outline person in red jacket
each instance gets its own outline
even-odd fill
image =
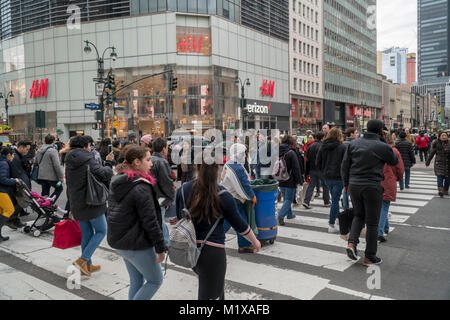
[[[422,161],[423,163],[424,159],[423,155],[425,155],[425,162],[426,161],[428,157],[429,139],[422,130],[419,135],[416,139],[416,144],[419,150],[419,152],[421,163]]]
[[[381,242],[385,242],[386,238],[384,234],[389,232],[388,214],[390,203],[396,201],[397,189],[397,182],[403,180],[404,170],[404,164],[401,156],[399,151],[394,147],[394,141],[391,135],[386,135],[385,138],[386,141],[392,148],[399,161],[396,166],[390,166],[386,163],[383,170],[384,179],[382,182],[382,187],[384,188],[383,199],[378,228],[378,240]]]

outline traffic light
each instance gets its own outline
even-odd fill
[[[113,93],[116,89],[115,84],[115,76],[111,73],[109,73],[107,77],[107,88],[111,90]]]
[[[177,80],[178,82],[178,78],[174,77],[171,75],[169,79],[170,83],[169,84],[169,91],[171,92],[176,90],[178,85]]]

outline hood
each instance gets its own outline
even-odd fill
[[[149,181],[143,178],[138,176],[134,176],[124,173],[115,176],[111,179],[110,190],[109,196],[117,202],[120,202],[131,190],[135,185],[137,180],[143,181],[138,183],[150,183]]]
[[[332,151],[338,148],[340,144],[336,141],[332,140],[325,140],[322,145],[322,149],[329,151]]]
[[[42,145],[42,146],[38,148],[38,152],[42,152],[46,150],[48,148],[53,148],[55,147],[47,144],[46,144]]]
[[[288,146],[290,145],[285,144],[281,144],[279,148],[279,153],[280,157],[284,156],[287,152],[291,150],[292,149]]]
[[[70,150],[65,159],[66,166],[71,169],[76,169],[84,165],[94,157],[93,153],[83,149],[78,148],[76,149]]]

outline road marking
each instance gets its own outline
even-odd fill
[[[398,199],[394,202],[391,202],[391,204],[405,205],[412,206],[423,207],[427,205],[428,203],[428,201],[420,201],[408,200]]]
[[[438,227],[427,226],[421,225],[413,225],[405,223],[396,223],[396,225],[403,226],[414,227],[419,228],[423,228],[435,230],[444,231],[450,231],[450,228]]]
[[[412,207],[399,206],[395,206],[391,204],[390,208],[389,206],[389,211],[393,213],[410,214],[415,214],[418,210],[418,208]]]
[[[437,193],[436,192],[436,190],[423,189],[409,188],[411,189],[406,189],[401,192],[404,193],[402,192],[408,193],[412,193],[421,195],[423,193],[428,195]]]
[[[389,298],[372,295],[365,293],[353,290],[339,286],[330,284],[329,283],[326,287],[326,288],[343,293],[366,299],[367,300],[394,300]]]
[[[423,194],[417,194],[401,192],[398,192],[397,194],[397,198],[411,199],[420,200],[431,200],[435,197],[433,195]]]
[[[16,270],[6,265],[0,263],[0,281],[1,285],[0,290],[0,300],[84,300],[78,296],[25,273]]]

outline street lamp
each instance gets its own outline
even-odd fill
[[[362,129],[361,127],[362,132],[364,132],[365,122],[365,110],[367,106],[363,100],[361,103],[362,110],[363,108],[362,115]]]
[[[11,91],[6,95],[5,102],[6,118],[6,124],[9,125],[9,121],[8,108],[9,108],[8,103],[8,97],[14,98],[14,95],[12,91]],[[2,99],[4,98],[3,93],[0,93],[0,99]]]
[[[95,50],[97,55],[98,71],[98,77],[99,78],[95,79],[101,83],[105,83],[103,78],[104,74],[104,56],[107,50],[111,49],[110,57],[113,61],[117,61],[118,56],[115,50],[116,48],[112,46],[106,48],[103,52],[102,56],[100,58],[99,52],[96,46],[91,41],[85,40],[85,44],[84,51],[86,54],[90,54],[92,52],[91,45],[93,46]],[[102,123],[101,132],[101,136],[103,140],[105,134],[104,111],[104,101],[103,94],[99,98],[99,104],[101,108],[101,125]]]
[[[240,83],[241,87],[241,99],[240,103],[241,111],[242,115],[241,116],[242,130],[244,130],[244,118],[245,100],[245,86],[251,86],[250,81],[248,77],[243,83],[242,81],[238,76],[235,80],[235,82],[238,86]]]

